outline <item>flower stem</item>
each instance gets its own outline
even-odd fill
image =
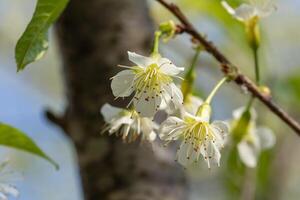
[[[253,96],[252,96],[249,101],[244,112],[246,112],[250,111],[251,108],[255,99]]]
[[[192,62],[188,72],[187,73],[185,77],[190,77],[192,74],[194,70],[198,60],[200,53],[202,49],[200,46],[196,48],[196,52],[192,60]]]
[[[258,86],[260,85],[260,73],[259,62],[258,51],[258,47],[252,47],[253,55],[254,59],[255,71],[255,79]],[[248,103],[246,108],[245,111],[246,112],[248,112],[251,108],[253,104],[255,98],[252,96]]]
[[[159,41],[162,34],[162,32],[160,31],[155,31],[154,38],[153,46],[152,49],[151,54],[153,57],[159,55]]]
[[[260,72],[259,63],[258,52],[258,48],[252,48],[253,52],[254,59],[255,69],[255,76],[257,85],[260,85]]]
[[[192,91],[195,79],[195,74],[194,70],[196,65],[202,48],[197,46],[195,54],[192,60],[191,64],[187,73],[185,74],[184,81],[183,81],[181,86],[183,93],[184,101],[186,98]]]
[[[224,83],[228,80],[228,77],[223,77],[225,78],[221,79],[211,92],[205,101],[205,103],[210,104],[212,99],[218,90],[223,84]]]

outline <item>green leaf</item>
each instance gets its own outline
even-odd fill
[[[20,38],[17,43],[15,50],[15,57],[17,64],[17,70],[19,71],[24,69],[26,65],[35,61],[43,57],[47,50],[49,45],[48,42],[48,30],[52,23],[54,23],[66,6],[69,0],[38,0],[33,16],[25,31]]]
[[[58,171],[59,167],[58,164],[48,156],[36,145],[34,141],[25,134],[19,130],[11,126],[6,124],[0,123],[0,145],[6,146],[24,151],[28,152],[43,158],[45,159],[55,166],[55,167]]]

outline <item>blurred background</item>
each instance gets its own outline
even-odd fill
[[[44,151],[60,164],[61,169],[57,171],[45,161],[30,155],[0,146],[1,158],[9,158],[13,169],[22,173],[24,178],[16,184],[21,193],[20,200],[82,200],[82,193],[74,149],[71,143],[61,130],[50,124],[44,117],[45,108],[50,108],[58,112],[63,110],[65,101],[60,59],[53,30],[50,35],[50,49],[42,60],[34,63],[22,73],[16,73],[16,65],[14,59],[14,47],[34,12],[35,0],[0,0],[0,121],[7,123],[19,128],[31,136]],[[272,89],[272,93],[276,102],[286,109],[300,122],[300,28],[299,24],[300,12],[300,1],[292,0],[277,0],[278,10],[269,17],[262,20],[262,46],[259,51],[263,82]],[[281,199],[296,200],[300,199],[300,170],[299,164],[300,140],[294,132],[258,102],[256,106],[259,111],[259,124],[263,124],[273,129],[277,138],[276,147],[262,154],[256,170],[252,169],[247,170],[247,183],[242,183],[250,191],[256,190],[255,199]],[[215,42],[222,52],[231,59],[234,64],[240,66],[242,71],[250,77],[254,77],[253,68],[253,60],[251,52],[247,45],[243,27],[224,11],[219,0],[178,0],[176,1],[189,16],[197,28],[203,33],[207,34],[209,39]],[[190,199],[213,200],[223,199],[228,190],[224,181],[224,169],[222,165],[227,153],[221,161],[221,167],[208,170],[204,162],[187,170],[190,180]],[[232,84],[219,92],[213,103],[214,109],[214,118],[225,120],[231,118],[233,110],[245,104],[248,98],[242,94],[241,90]],[[196,89],[204,97],[221,77],[217,64],[208,54],[202,53],[198,64]],[[194,54],[188,36],[181,36],[162,46],[163,55],[169,58],[179,66],[188,66]],[[156,23],[173,18],[167,11],[158,4],[151,0],[149,4],[152,16]],[[231,5],[238,5],[241,0],[231,0]],[[235,174],[227,170],[226,175]]]

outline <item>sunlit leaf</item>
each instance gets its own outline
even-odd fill
[[[48,156],[36,145],[34,141],[21,131],[11,126],[6,124],[0,123],[0,145],[1,145],[21,150],[36,155],[45,159],[54,165],[57,169],[59,168],[58,164],[54,161]]]
[[[48,42],[48,30],[51,24],[57,19],[64,9],[67,4],[69,0],[38,0],[33,16],[25,31],[21,37],[18,41],[15,50],[15,56],[17,64],[17,70],[23,70],[28,64],[37,60],[43,57],[47,50],[49,45]]]

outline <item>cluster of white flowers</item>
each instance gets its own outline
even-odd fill
[[[111,78],[111,87],[113,95],[117,98],[131,97],[131,99],[126,109],[114,107],[108,104],[103,105],[101,112],[105,120],[106,124],[102,132],[106,132],[110,135],[114,134],[121,137],[125,142],[132,142],[137,140],[153,142],[159,134],[160,139],[167,143],[177,140],[182,141],[177,153],[177,161],[184,166],[187,166],[198,161],[201,155],[210,169],[212,164],[220,165],[221,154],[220,150],[224,147],[226,141],[231,141],[225,139],[231,129],[228,124],[234,125],[241,116],[241,110],[238,112],[234,112],[234,119],[229,123],[221,121],[215,121],[211,123],[211,108],[210,104],[211,100],[221,85],[226,82],[227,78],[222,79],[213,90],[205,101],[196,96],[195,97],[189,89],[183,96],[181,89],[174,82],[174,78],[182,78],[178,76],[185,69],[180,67],[175,66],[169,59],[161,57],[158,51],[158,41],[163,32],[155,31],[155,37],[154,48],[150,57],[146,57],[132,52],[128,52],[129,60],[135,65],[131,66],[118,65],[125,69]],[[269,129],[255,126],[255,117],[251,121],[251,125],[245,132],[244,136],[237,146],[241,159],[247,166],[252,167],[256,166],[258,156],[262,150],[273,146],[275,142],[274,136]],[[268,1],[258,1],[250,0],[249,4],[242,4],[239,8],[235,9],[231,8],[224,0],[221,4],[237,19],[246,23],[250,20],[267,16],[274,10],[274,6]],[[159,110],[163,110],[169,115],[160,125],[154,122],[155,116]],[[172,27],[172,23],[166,23],[163,27],[171,33]],[[190,83],[188,77],[183,86]],[[189,72],[193,72],[194,67],[191,67]]]
[[[113,94],[116,98],[133,96],[128,105],[128,109],[117,108],[106,104],[102,107],[101,111],[107,126],[103,129],[103,133],[107,131],[111,134],[121,135],[124,141],[131,142],[136,140],[140,136],[142,141],[153,141],[157,137],[155,132],[158,128],[158,126],[153,120],[155,114],[161,109],[170,109],[168,110],[179,109],[183,103],[183,96],[181,90],[177,87],[173,81],[173,78],[181,78],[176,75],[185,69],[177,67],[168,59],[158,55],[147,57],[134,53],[128,51],[129,60],[135,64],[134,66],[119,66],[127,69],[120,72],[112,78],[111,86]]]
[[[129,59],[137,65],[133,66],[121,66],[127,69],[120,72],[112,78],[111,88],[113,93],[116,98],[123,97],[128,97],[133,93],[133,97],[129,104],[127,109],[117,108],[105,103],[101,109],[101,114],[103,115],[106,125],[102,132],[107,132],[111,135],[114,134],[121,137],[125,142],[133,142],[139,138],[143,141],[148,141],[153,142],[159,133],[159,138],[167,143],[177,140],[183,141],[178,149],[176,160],[185,167],[198,161],[201,155],[209,168],[215,163],[219,166],[221,155],[220,151],[225,145],[225,138],[229,133],[228,123],[221,121],[210,122],[211,114],[211,107],[206,101],[202,101],[199,97],[188,94],[184,102],[181,90],[174,84],[173,79],[184,69],[175,66],[170,60],[159,56],[153,57],[145,57],[128,51]],[[273,147],[274,139],[267,128],[255,128],[255,117],[251,121],[251,126],[240,143],[238,144],[238,148],[241,159],[247,166],[252,167],[256,166],[257,158],[262,149]],[[170,115],[160,126],[153,121],[154,116],[159,109],[167,110]],[[240,116],[241,111],[234,113],[234,120],[237,120]]]
[[[178,151],[177,159],[182,165],[186,166],[199,159],[200,153],[210,168],[211,163],[215,163],[219,164],[221,156],[220,150],[224,145],[224,138],[228,131],[227,125],[222,122],[214,122],[210,125],[210,105],[206,104],[199,98],[190,94],[186,98],[184,103],[181,90],[177,87],[173,81],[174,77],[181,78],[177,75],[185,69],[175,66],[169,59],[160,57],[159,55],[148,57],[142,56],[128,51],[129,60],[133,62],[136,66],[120,66],[127,69],[120,72],[112,78],[111,86],[113,94],[116,98],[123,97],[128,97],[133,93],[133,97],[128,106],[129,109],[125,109],[117,108],[107,104],[102,107],[101,112],[107,125],[102,131],[121,136],[126,141],[130,142],[135,141],[139,136],[142,140],[153,141],[156,137],[156,132],[159,131],[159,135],[161,139],[168,142],[179,139],[183,141]],[[171,116],[162,123],[160,127],[152,120],[156,112],[161,109],[168,110],[168,113],[173,113],[179,111],[179,117]],[[201,114],[197,114],[199,107],[203,110]]]

